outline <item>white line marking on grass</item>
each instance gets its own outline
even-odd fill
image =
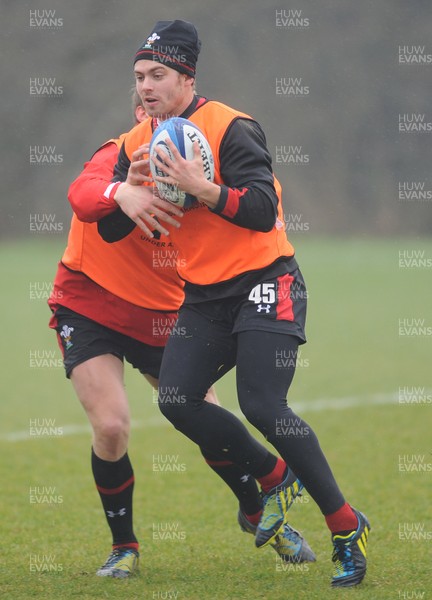
[[[296,402],[290,403],[290,406],[295,412],[300,414],[310,412],[322,412],[328,410],[341,410],[358,407],[386,405],[394,405],[399,403],[399,397],[398,393],[378,393],[370,395],[336,398],[325,398],[314,400]],[[157,427],[170,425],[166,419],[160,415],[148,418],[144,421],[132,421],[131,426],[132,429],[143,429],[147,427]],[[23,430],[0,435],[0,441],[15,442],[32,439],[45,439],[49,436],[31,436],[29,431]],[[89,424],[71,424],[62,426],[62,435],[55,436],[58,437],[76,435],[92,432]],[[244,421],[244,416],[238,408],[229,412],[231,412]],[[432,393],[432,390],[427,390],[427,393]]]
[[[399,394],[395,392],[393,393],[379,393],[370,395],[339,398],[325,398],[314,400],[299,402],[293,402],[290,406],[294,411],[303,412],[321,412],[327,410],[341,410],[354,407],[371,406],[395,404],[399,404]]]

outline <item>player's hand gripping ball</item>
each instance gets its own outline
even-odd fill
[[[160,148],[169,156],[171,160],[175,160],[165,140],[169,137],[176,147],[183,158],[191,161],[194,157],[193,144],[196,140],[200,148],[204,172],[206,177],[209,181],[213,181],[214,177],[214,161],[212,151],[207,140],[201,131],[195,124],[188,120],[180,117],[173,117],[160,124],[154,132],[150,144],[150,168],[153,178],[156,176],[167,177],[167,175],[155,164],[151,158],[153,156],[158,156],[158,148]],[[196,201],[195,197],[182,191],[175,185],[157,181],[155,180],[159,195],[166,200],[180,207],[188,208]]]

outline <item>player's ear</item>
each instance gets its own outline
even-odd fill
[[[195,78],[191,76],[186,74],[182,74],[183,77],[186,85],[191,87],[194,88],[195,84]]]
[[[140,106],[136,106],[135,111],[135,116],[137,123],[141,123],[147,116],[147,115],[143,107],[139,105]]]

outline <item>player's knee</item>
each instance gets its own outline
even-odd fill
[[[244,403],[240,405],[240,407],[242,412],[248,422],[261,431],[262,423],[262,416],[260,411],[259,411],[257,406],[250,403]]]
[[[173,403],[163,396],[159,395],[158,404],[161,412],[165,418],[175,425],[181,417],[181,412],[179,415],[178,407],[181,405],[178,403]]]
[[[116,447],[120,444],[128,443],[127,442],[129,435],[129,420],[125,417],[114,415],[103,417],[103,419],[94,427],[95,439],[104,443],[105,446]]]
[[[160,386],[159,388],[158,403],[160,411],[177,429],[182,430],[182,424],[188,422],[191,417],[191,410],[193,407],[193,395],[184,390],[180,387],[166,386],[168,387]]]
[[[269,403],[266,402],[265,394],[262,391],[254,394],[249,393],[245,394],[239,393],[239,405],[243,414],[249,423],[266,435],[267,435],[269,417]]]

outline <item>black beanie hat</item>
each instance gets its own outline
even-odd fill
[[[196,65],[201,46],[197,31],[193,24],[180,20],[172,21],[158,21],[154,27],[151,34],[138,50],[134,58],[134,63],[139,60],[152,60],[163,64],[181,73],[195,77]]]

